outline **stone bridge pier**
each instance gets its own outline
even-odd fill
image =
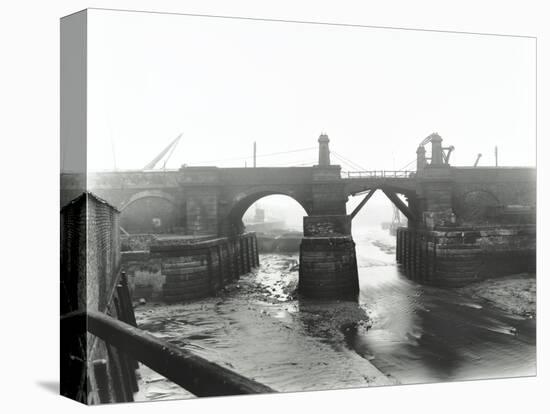
[[[305,296],[316,298],[334,298],[355,299],[359,291],[358,275],[355,245],[351,235],[351,218],[347,215],[317,215],[304,217],[304,235],[300,248],[299,292]]]
[[[222,200],[218,207],[219,229],[222,234],[231,235],[241,234],[244,230],[241,217],[253,203],[265,196],[275,194],[283,194],[291,197],[303,207],[307,214],[303,219],[303,237],[300,248],[299,290],[302,295],[313,298],[355,298],[359,292],[355,245],[351,233],[351,217],[346,212],[346,204],[348,197],[342,184],[340,166],[320,165],[309,169],[308,183],[304,188],[297,186],[295,190],[285,190],[275,186],[269,186],[254,188],[240,197],[229,196],[227,200],[240,200],[236,202]],[[263,173],[259,169],[258,174]]]
[[[188,195],[188,215],[199,221],[208,222],[207,226],[199,226],[210,230],[217,218],[219,234],[228,236],[240,234],[245,230],[242,220],[244,214],[253,203],[266,196],[277,194],[289,196],[299,203],[307,214],[303,219],[303,237],[300,248],[299,292],[305,296],[315,298],[348,298],[356,297],[358,293],[358,276],[356,263],[355,246],[351,233],[351,217],[346,214],[346,203],[349,195],[341,177],[341,166],[330,164],[329,138],[322,134],[319,138],[319,164],[313,167],[277,168],[251,168],[226,170],[214,181],[222,183],[222,190],[210,186],[211,203],[196,202]],[[205,214],[189,210],[191,205],[203,205]],[[206,220],[209,215],[213,220]]]
[[[303,237],[300,248],[299,291],[304,296],[316,298],[343,298],[356,299],[359,291],[358,273],[355,246],[351,233],[351,218],[346,212],[346,204],[348,197],[341,183],[341,175],[340,166],[330,166],[329,138],[324,134],[319,137],[319,163],[313,174],[312,194],[313,204],[311,213],[303,219]]]

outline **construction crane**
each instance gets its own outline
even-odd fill
[[[143,170],[150,170],[154,169],[157,163],[167,154],[168,154],[165,159],[163,165],[163,170],[166,166],[166,164],[173,153],[175,148],[177,145],[183,134],[181,132],[172,142],[151,161],[143,167]]]
[[[452,151],[454,151],[455,147],[451,145],[451,146],[442,148],[443,154],[443,156],[445,164],[449,164],[450,158]],[[447,151],[446,153],[444,152]]]
[[[476,167],[477,167],[479,161],[482,155],[481,153],[478,153],[477,157],[473,166]]]
[[[452,151],[454,151],[455,147],[451,145],[451,146],[447,147],[443,147],[441,148],[442,152],[442,157],[445,164],[449,164],[450,158]],[[442,138],[436,133],[432,133],[432,134],[425,138],[419,145],[419,147],[422,147],[426,145],[431,142],[435,138]]]

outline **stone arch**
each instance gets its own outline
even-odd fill
[[[159,190],[146,190],[134,194],[125,202],[120,206],[121,216],[121,226],[127,231],[132,234],[139,233],[155,234],[162,233],[171,233],[175,231],[178,225],[178,221],[179,214],[177,210],[177,203],[175,197],[169,194]]]
[[[170,194],[160,190],[144,190],[146,191],[141,191],[132,195],[129,199],[123,202],[119,207],[119,209],[121,212],[131,205],[133,203],[139,200],[146,198],[161,198],[166,200],[170,202],[176,206],[176,201],[175,197]]]
[[[296,201],[304,210],[307,216],[311,214],[311,207],[309,202],[298,195],[296,191],[266,186],[261,186],[250,189],[236,195],[232,202],[227,215],[231,233],[240,233],[244,230],[244,226],[242,222],[242,218],[246,211],[256,202],[265,197],[273,195],[284,195]]]

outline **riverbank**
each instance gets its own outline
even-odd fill
[[[359,301],[318,301],[302,298],[296,291],[298,279],[298,254],[262,254],[260,260],[261,266],[220,290],[216,296],[193,302],[169,305],[148,303],[135,309],[139,327],[157,336],[283,392],[347,388],[396,384],[404,384],[535,375],[536,369],[535,319],[515,316],[495,303],[513,305],[516,314],[530,315],[530,300],[534,308],[534,275],[522,275],[485,281],[462,289],[445,289],[417,284],[400,273],[390,250],[373,241],[382,239],[382,244],[389,245],[387,240],[370,235],[357,240],[357,249],[360,289]],[[161,400],[193,397],[180,388],[142,366],[142,400]],[[523,292],[528,292],[528,300],[522,299]]]
[[[476,299],[481,299],[490,302],[492,305],[515,315],[530,318],[536,317],[536,274],[517,274],[504,277],[489,279],[461,288],[457,289],[460,293],[468,295]]]

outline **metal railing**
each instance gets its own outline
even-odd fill
[[[67,328],[74,332],[86,326],[89,333],[102,339],[107,343],[117,348],[124,354],[141,362],[160,374],[197,396],[217,396],[262,393],[273,393],[277,391],[267,386],[243,376],[229,369],[205,359],[185,349],[180,348],[156,337],[136,327],[98,312],[89,312],[78,311],[62,316],[61,322]]]
[[[388,178],[409,178],[413,177],[416,172],[409,170],[372,170],[370,171],[342,171],[341,175],[343,179],[344,178],[354,179],[369,178],[381,178],[379,179]]]

